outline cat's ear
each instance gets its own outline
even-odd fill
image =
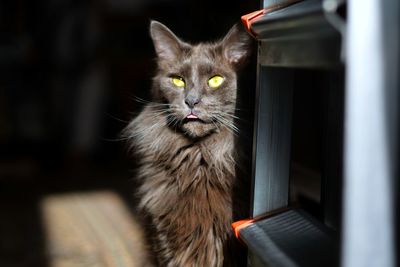
[[[251,39],[249,35],[236,23],[229,31],[222,41],[223,52],[226,59],[233,65],[237,67],[244,63],[251,53]]]
[[[153,41],[154,45],[157,55],[160,59],[167,60],[172,60],[177,59],[183,50],[190,48],[190,45],[182,41],[169,29],[166,26],[159,22],[152,20],[150,26],[150,34]]]

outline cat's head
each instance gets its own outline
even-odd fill
[[[238,25],[233,26],[223,39],[214,43],[203,43],[192,45],[179,39],[174,33],[161,23],[152,20],[150,30],[157,56],[158,71],[153,84],[153,96],[157,102],[163,102],[167,108],[166,112],[169,124],[178,127],[187,135],[193,138],[201,137],[224,128],[232,131],[236,130],[233,121],[235,111],[237,90],[237,71],[244,63],[250,53],[250,38]]]

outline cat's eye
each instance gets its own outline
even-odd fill
[[[185,82],[183,78],[178,76],[173,76],[172,78],[171,76],[171,80],[174,85],[175,86],[179,88],[181,88],[185,86]]]
[[[212,88],[217,88],[222,85],[223,81],[224,83],[224,79],[223,77],[219,75],[216,75],[212,77],[208,80],[208,85]]]

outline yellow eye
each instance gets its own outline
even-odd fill
[[[171,78],[172,82],[176,87],[181,88],[185,86],[185,82],[183,78],[178,76],[175,76]]]
[[[212,77],[208,80],[208,85],[212,88],[217,88],[222,85],[223,81],[224,83],[224,79],[223,77],[219,75],[216,75]]]

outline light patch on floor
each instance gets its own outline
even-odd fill
[[[103,191],[101,192],[88,192],[54,195],[44,198],[41,204],[44,226],[46,233],[46,249],[49,263],[49,267],[138,267],[148,266],[144,250],[143,233],[140,226],[118,195],[112,192]]]

